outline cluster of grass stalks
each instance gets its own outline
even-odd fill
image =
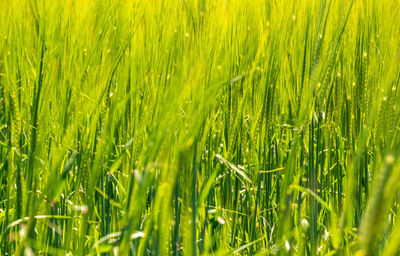
[[[64,0],[0,0],[0,255],[352,255],[400,255],[400,221],[396,218],[400,211],[400,138],[399,134],[400,98],[400,7],[397,0],[301,0],[297,1],[241,0],[151,0]]]

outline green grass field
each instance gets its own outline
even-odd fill
[[[400,158],[400,6],[397,0],[60,0],[3,0],[0,6],[0,255],[321,255],[400,255]]]

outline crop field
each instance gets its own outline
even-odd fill
[[[0,8],[0,255],[302,255],[394,255],[400,255],[400,57],[400,5],[398,0],[65,0],[2,0]]]

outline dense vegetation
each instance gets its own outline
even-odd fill
[[[400,141],[399,128],[400,100],[400,7],[397,0],[301,0],[297,1],[243,0],[178,0],[174,1],[112,0],[8,0],[0,3],[0,255],[113,255],[227,255],[398,255],[400,242],[399,204],[400,200]]]

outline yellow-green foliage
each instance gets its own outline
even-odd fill
[[[104,255],[108,254],[133,255],[399,255],[400,235],[399,212],[400,143],[399,130],[400,98],[398,91],[400,80],[400,6],[398,0],[169,0],[2,0],[0,7],[0,255]]]

